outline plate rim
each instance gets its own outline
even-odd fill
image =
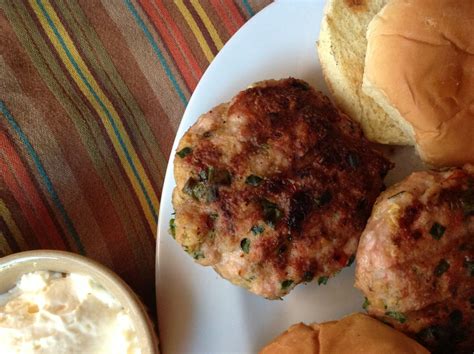
[[[167,236],[168,230],[169,207],[171,204],[171,198],[167,205],[168,196],[172,196],[172,192],[175,185],[173,176],[174,168],[173,164],[175,152],[180,139],[190,126],[192,126],[203,112],[198,115],[193,107],[194,101],[198,99],[200,95],[196,95],[200,90],[202,85],[206,85],[207,78],[213,70],[213,66],[226,52],[226,47],[232,46],[232,43],[239,40],[239,34],[256,21],[267,12],[277,8],[283,5],[287,6],[300,5],[304,8],[317,7],[321,8],[319,15],[322,17],[325,11],[325,5],[326,1],[322,0],[277,0],[264,8],[243,25],[229,40],[217,55],[213,62],[211,62],[204,73],[195,89],[183,114],[174,138],[167,165],[160,203],[159,216],[157,224],[156,250],[155,263],[155,284],[156,296],[155,296],[158,321],[158,327],[160,324],[160,316],[158,313],[161,299],[159,295],[160,271],[160,262],[162,258],[160,254],[162,238]],[[193,120],[186,124],[184,124],[188,115],[193,110],[192,114],[197,116]],[[315,48],[313,60],[318,61]],[[314,43],[317,41],[319,33],[319,26],[318,33],[314,38]],[[324,90],[325,87],[317,87]],[[169,193],[162,193],[166,190]]]

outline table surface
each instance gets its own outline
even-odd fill
[[[106,265],[123,277],[142,298],[152,314],[155,306],[154,277],[156,223],[163,180],[174,137],[186,105],[202,74],[224,44],[249,19],[272,0],[91,0],[65,1],[38,0],[0,0],[0,256],[29,249],[61,249],[83,254]]]

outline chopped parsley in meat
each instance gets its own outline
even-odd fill
[[[241,248],[244,253],[248,254],[250,249],[250,243],[251,243],[249,239],[245,238],[243,238],[240,244]]]
[[[365,310],[367,310],[368,306],[370,306],[370,302],[367,297],[364,297],[364,303],[362,304],[362,308]]]
[[[216,186],[210,185],[203,181],[199,181],[191,177],[190,177],[186,183],[183,189],[184,192],[194,198],[195,200],[208,202],[212,202],[216,200],[218,196],[217,194],[217,190]]]
[[[260,183],[264,180],[260,177],[255,175],[250,175],[246,178],[245,183],[248,185],[256,187],[256,186],[260,185]]]
[[[207,202],[212,202],[218,200],[218,187],[223,185],[228,186],[231,182],[231,175],[226,169],[217,169],[213,167],[209,167],[206,169],[201,170],[198,174],[199,179],[192,177],[188,179],[183,189],[183,192],[193,197],[195,200]]]
[[[261,201],[261,205],[263,210],[264,221],[271,227],[275,227],[277,223],[281,218],[282,217],[282,213],[281,211],[276,204],[271,202],[266,199],[262,199]]]
[[[284,280],[281,285],[282,289],[284,290],[288,288],[293,284],[293,280],[286,279],[288,280]]]
[[[434,274],[435,276],[439,277],[443,274],[450,268],[450,264],[444,259],[441,259],[437,266],[435,267]]]
[[[447,228],[437,222],[436,223],[435,221],[430,230],[430,233],[433,238],[437,240],[441,239],[441,238],[444,234]]]
[[[406,322],[406,317],[403,313],[395,311],[388,311],[384,313],[386,314],[385,315],[390,317],[402,323]]]
[[[322,276],[318,278],[318,285],[326,285],[328,281],[329,277],[327,276]]]
[[[176,231],[175,218],[171,218],[169,221],[169,232],[174,239],[176,235]]]
[[[181,158],[183,158],[190,154],[192,151],[193,150],[189,147],[186,147],[177,152],[177,155]]]
[[[256,225],[252,226],[251,230],[254,235],[262,234],[264,230],[264,227],[259,225]]]
[[[202,258],[206,258],[205,257],[204,253],[200,250],[199,250],[197,251],[196,251],[192,253],[192,257],[196,260],[198,260]]]
[[[303,281],[305,282],[309,282],[313,280],[314,276],[314,272],[308,271],[306,271],[303,275]]]

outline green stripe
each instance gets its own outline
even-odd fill
[[[69,217],[47,173],[43,166],[39,157],[21,128],[17,123],[12,115],[3,101],[0,101],[0,109],[3,115],[14,131],[18,134],[20,141],[24,144],[38,171],[54,204],[61,214],[68,230],[76,244],[78,249],[81,254],[85,254],[85,249],[75,228],[72,221]]]
[[[249,0],[242,0],[244,6],[248,13],[251,17],[255,15],[255,13],[248,1]]]

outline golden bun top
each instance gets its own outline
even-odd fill
[[[306,325],[301,323],[292,326],[261,350],[260,354],[376,354],[430,354],[427,350],[414,340],[386,325],[366,315],[359,313],[355,313],[340,320],[317,324]]]
[[[369,25],[367,33],[368,43],[364,75],[364,91],[371,96],[396,120],[405,120],[406,130],[414,134],[420,155],[426,162],[440,166],[460,165],[474,162],[474,0],[392,0],[375,16]]]

